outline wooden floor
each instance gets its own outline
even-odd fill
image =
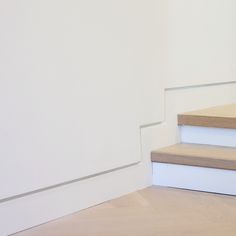
[[[16,236],[186,236],[236,236],[236,197],[219,195],[197,192],[156,187],[151,187],[146,189],[103,204],[60,219],[55,221],[32,229],[15,235]]]

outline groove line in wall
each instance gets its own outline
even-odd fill
[[[7,198],[1,199],[0,198],[0,203],[2,203],[14,200],[25,197],[31,195],[46,191],[50,190],[67,185],[72,184],[77,182],[86,180],[92,178],[93,178],[106,174],[128,168],[135,166],[141,163],[141,161],[133,163],[123,166],[119,167],[109,170],[101,172],[83,177],[76,179],[64,182],[54,185],[48,187],[42,188],[32,191],[16,195]]]

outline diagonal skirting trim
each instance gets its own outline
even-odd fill
[[[204,84],[192,85],[172,87],[169,87],[165,88],[165,92],[166,91],[181,90],[194,88],[209,87],[216,86],[227,85],[232,84],[236,84],[236,81],[227,81],[229,82],[224,82],[208,83]]]
[[[67,185],[75,183],[81,181],[86,180],[88,179],[97,177],[101,175],[107,174],[112,172],[117,171],[131,167],[139,164],[141,162],[137,162],[124,166],[120,167],[105,171],[91,175],[80,178],[65,182],[61,183],[51,186],[43,188],[33,191],[32,191],[17,195],[8,198],[2,199],[1,198],[0,203],[2,203],[24,197],[35,194],[49,190],[53,189]]]

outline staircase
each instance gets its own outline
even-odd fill
[[[178,115],[178,124],[180,128],[181,143],[160,149],[152,152],[151,156],[153,164],[153,179],[154,185],[164,186],[187,189],[210,192],[225,194],[236,195],[236,104],[230,104],[232,105],[220,106],[186,113]]]

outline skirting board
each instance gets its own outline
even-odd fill
[[[186,143],[206,144],[211,145],[215,145],[231,147],[236,147],[236,129],[213,128],[204,127],[192,126],[191,126],[180,126],[181,140],[181,142]]]
[[[236,195],[236,171],[218,169],[199,167],[189,166],[170,164],[157,163],[153,163],[153,184],[156,185],[170,187],[185,189],[201,191],[232,195]]]
[[[73,213],[86,208],[121,196],[146,187],[151,184],[151,172],[145,163],[141,163],[134,166],[124,169],[81,181],[56,188],[30,195],[20,198],[0,203],[0,236],[6,236],[29,228]],[[144,172],[150,172],[150,178],[149,176]]]

